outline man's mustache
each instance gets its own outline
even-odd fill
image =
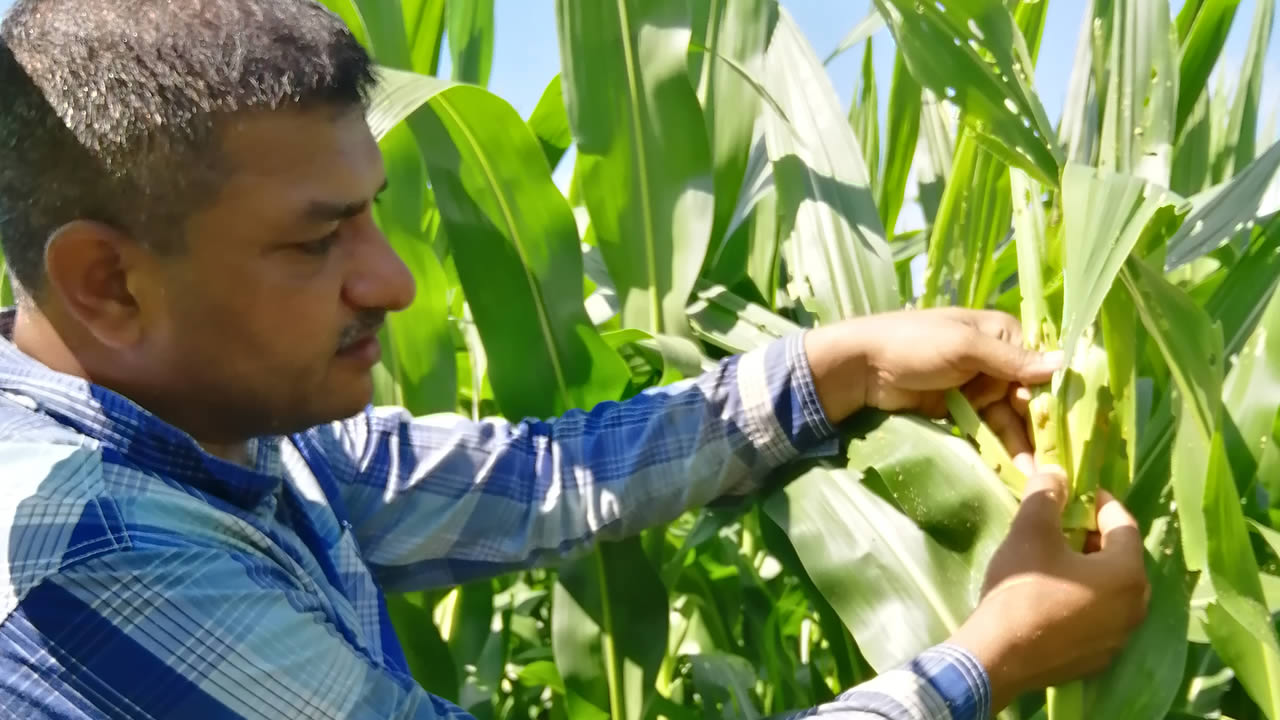
[[[339,346],[339,351],[344,350],[357,343],[377,333],[385,323],[386,311],[364,311],[357,317],[356,322],[344,330],[340,337]]]

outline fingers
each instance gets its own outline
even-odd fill
[[[1026,424],[1023,418],[1019,416],[1008,402],[997,402],[981,413],[983,419],[1004,445],[1011,456],[1016,467],[1025,475],[1030,476],[1034,471],[1034,450],[1026,429]]]
[[[1008,382],[985,374],[979,374],[962,388],[963,393],[975,409],[981,411],[996,402],[1006,397],[1008,393]]]
[[[1007,381],[1014,381],[1027,385],[1037,385],[1047,383],[1062,363],[1061,352],[1047,353],[1038,353],[979,331],[973,331],[967,339],[966,346],[958,351],[971,369]]]
[[[1098,493],[1097,521],[1100,540],[1100,555],[1111,555],[1131,563],[1136,558],[1140,570],[1143,553],[1142,536],[1137,522],[1122,504],[1108,492],[1100,489]]]
[[[1022,502],[1013,521],[1013,532],[1026,532],[1032,537],[1042,535],[1053,535],[1061,539],[1061,520],[1068,496],[1068,484],[1066,472],[1060,467],[1048,465],[1038,469],[1029,477]]]
[[[1024,385],[1010,385],[1010,392],[1009,403],[1016,413],[1023,418],[1030,417],[1029,404],[1032,396],[1031,389]]]

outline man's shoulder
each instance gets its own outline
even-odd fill
[[[30,590],[49,577],[90,559],[147,546],[217,545],[215,537],[202,537],[201,526],[216,527],[226,519],[214,508],[156,478],[110,463],[95,444],[51,442],[34,439],[0,439],[0,562],[0,623],[7,617]]]
[[[11,439],[0,441],[0,469],[4,480],[0,488],[0,620],[7,616],[30,588],[60,568],[92,556],[116,550],[129,542],[118,507],[104,494],[102,456],[94,447],[73,444]]]

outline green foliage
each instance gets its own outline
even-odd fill
[[[1061,450],[1071,458],[1079,511],[1099,484],[1124,497],[1146,532],[1147,572],[1154,590],[1148,619],[1111,669],[1077,685],[1023,698],[1002,717],[1113,718],[1280,717],[1280,652],[1271,614],[1280,604],[1275,524],[1280,518],[1280,220],[1280,149],[1268,134],[1254,141],[1274,3],[1259,1],[1240,87],[1232,96],[1208,83],[1239,2],[1189,0],[1175,19],[1163,0],[1095,0],[1088,5],[1063,113],[1054,130],[1030,81],[1048,0],[882,0],[829,57],[863,44],[861,82],[852,107],[842,107],[819,58],[782,6],[763,0],[676,0],[556,3],[562,67],[527,120],[485,89],[494,42],[492,4],[439,0],[327,0],[383,66],[369,117],[393,180],[377,219],[418,280],[418,301],[389,324],[377,398],[425,412],[546,417],[674,381],[798,329],[879,311],[929,305],[996,307],[1021,313],[1028,343],[1069,349],[1073,368],[1040,394],[1058,399]],[[769,490],[732,508],[692,511],[636,537],[602,544],[559,565],[389,600],[418,681],[482,718],[754,718],[820,703],[946,637],[975,606],[986,561],[1006,530],[1022,485],[978,417],[953,401],[954,422],[865,413],[841,428],[845,457],[784,468]],[[870,37],[896,44],[892,86],[876,88]],[[550,176],[572,146],[578,157],[567,199]],[[918,201],[927,226],[895,236],[899,216]],[[433,78],[447,36],[455,81]]]

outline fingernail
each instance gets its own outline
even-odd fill
[[[1041,354],[1041,362],[1043,367],[1047,369],[1056,370],[1062,367],[1065,356],[1063,351],[1059,350]]]
[[[1066,469],[1056,464],[1038,465],[1037,472],[1041,474],[1058,476],[1064,479],[1067,477]]]

